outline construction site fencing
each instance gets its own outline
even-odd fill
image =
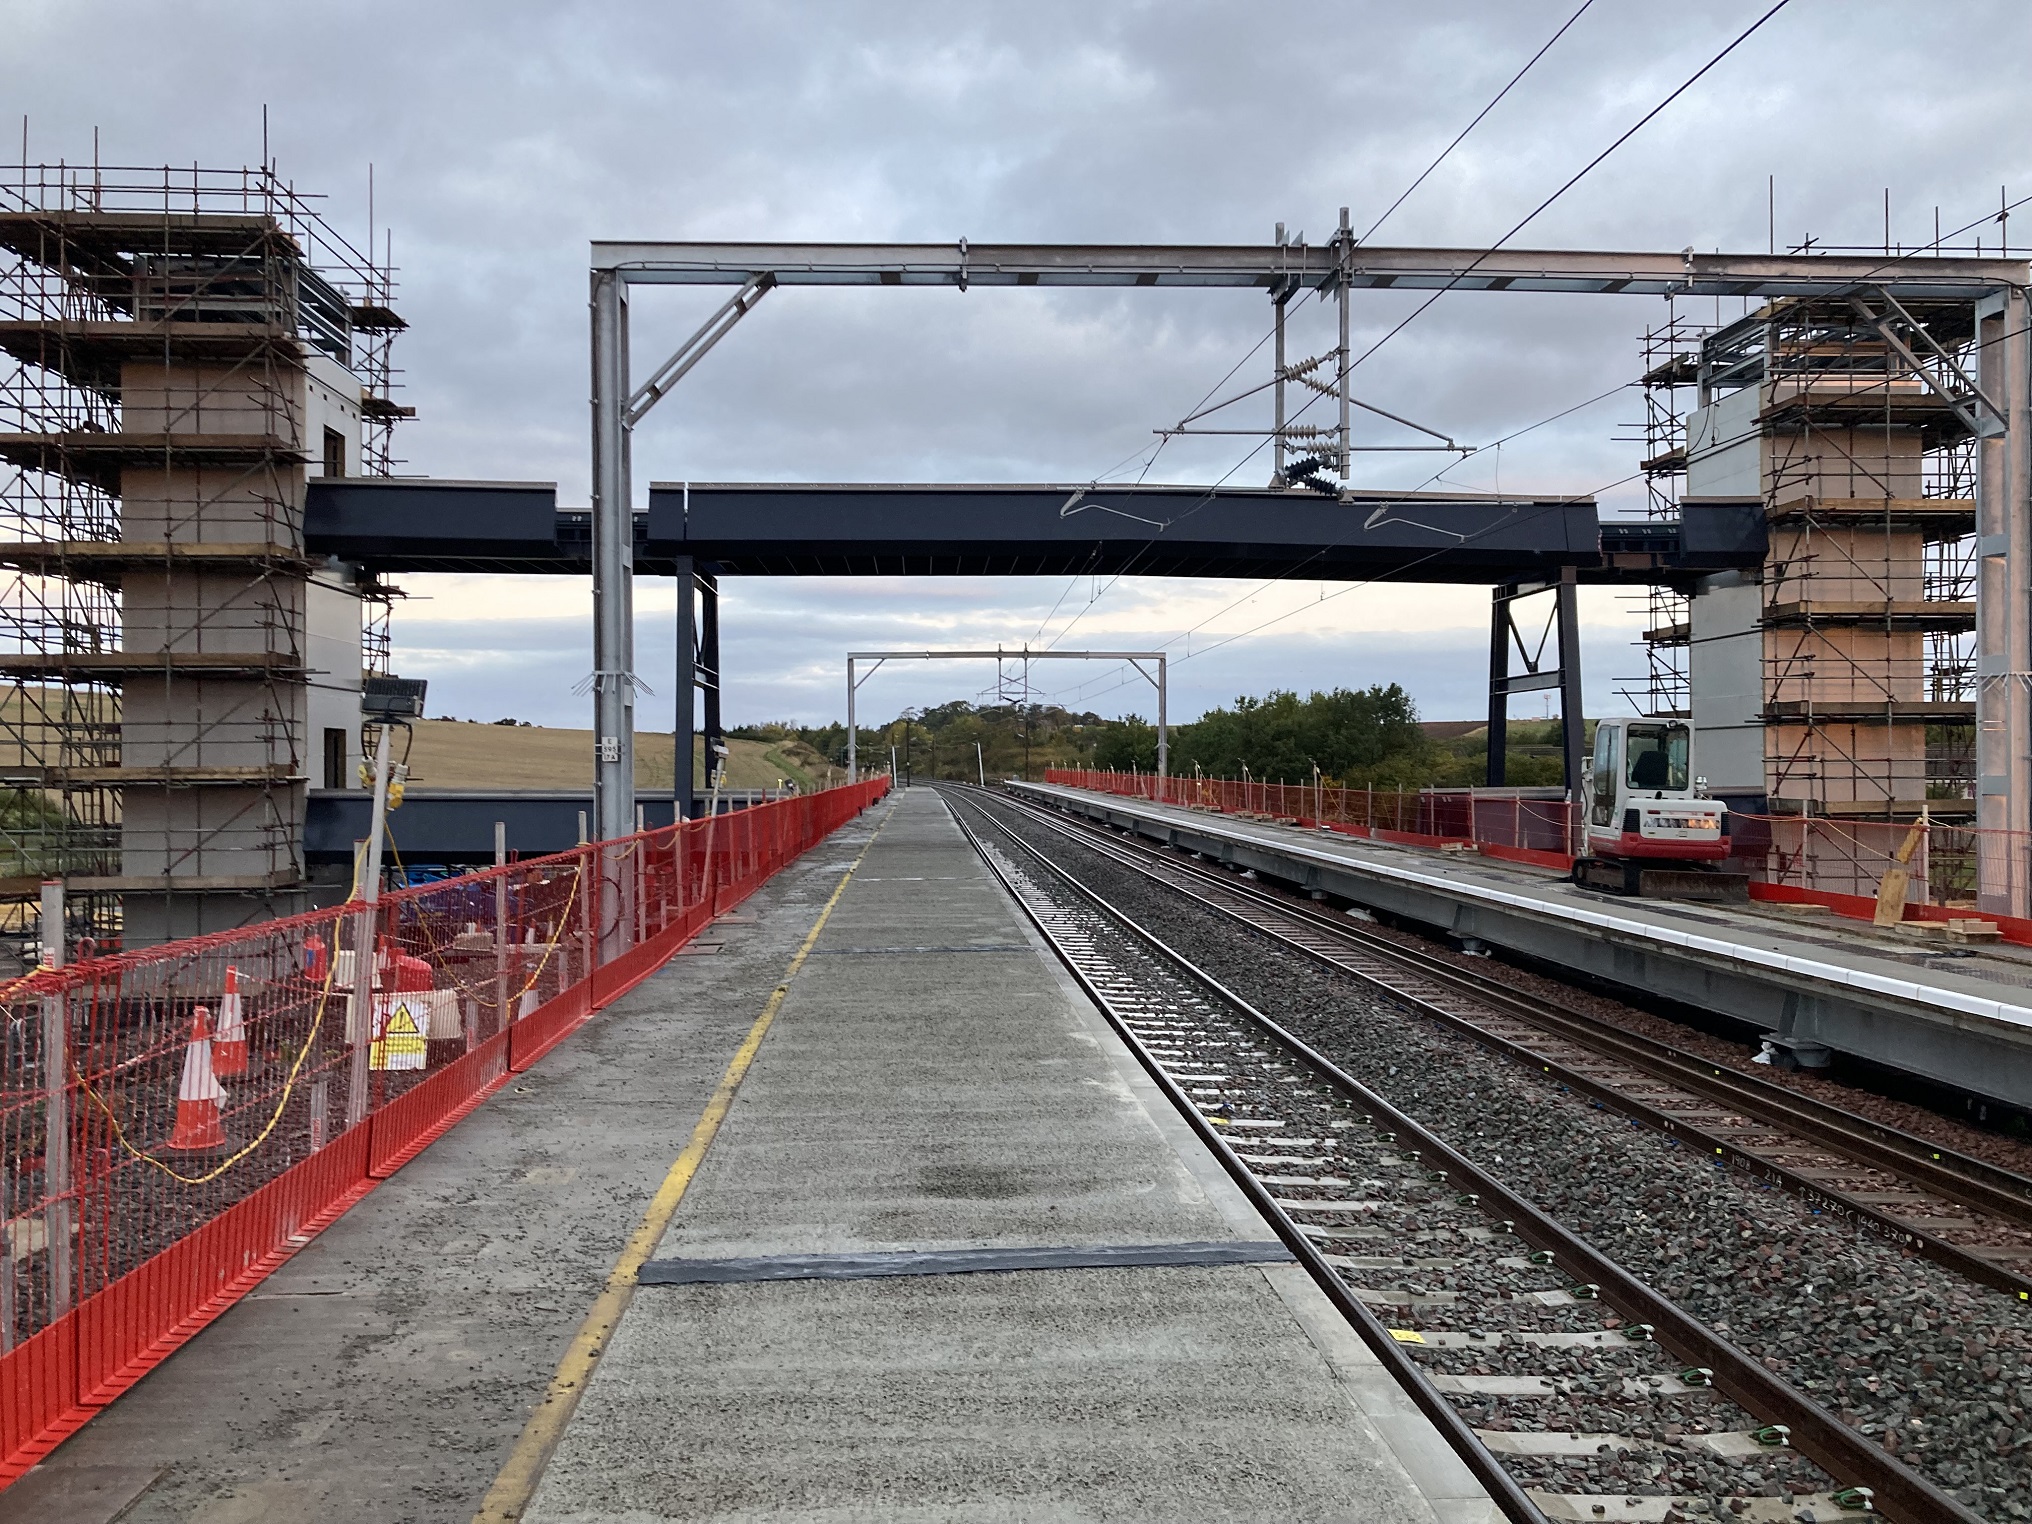
[[[2032,922],[2021,923],[1993,909],[2023,901],[2032,882],[2032,834],[1980,829],[1962,820],[1882,821],[1731,811],[1727,820],[1732,870],[1748,874],[1755,897],[1816,902],[1854,915],[1870,914],[1885,873],[1901,863],[1909,870],[1905,917],[1926,922],[1980,911],[1996,920],[2007,940],[2032,942]],[[1054,784],[1248,818],[1286,821],[1399,844],[1461,850],[1565,871],[1583,846],[1581,807],[1567,802],[1562,791],[1454,789],[1392,790],[1181,777],[1088,770],[1051,770],[1045,777]]]
[[[0,990],[0,1219],[0,1486],[14,1478],[502,1084],[651,972],[704,926],[888,791],[881,778],[490,869],[257,926],[39,971]]]
[[[1046,773],[1047,782],[1210,812],[1320,826],[1355,835],[1413,845],[1477,846],[1498,855],[1552,867],[1570,867],[1577,843],[1574,813],[1561,793],[1538,790],[1400,790],[1343,787],[1323,781],[1295,784],[1199,777],[1170,777],[1110,771],[1055,769]]]

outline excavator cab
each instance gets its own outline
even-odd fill
[[[1729,856],[1725,806],[1704,796],[1704,782],[1693,773],[1692,730],[1682,721],[1652,719],[1607,719],[1597,722],[1593,752],[1584,776],[1586,854],[1575,863],[1575,883],[1622,894],[1650,894],[1676,898],[1739,899],[1746,896],[1746,879],[1713,869]]]

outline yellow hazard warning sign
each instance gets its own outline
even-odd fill
[[[376,1023],[376,1037],[370,1048],[370,1067],[379,1070],[423,1070],[426,1066],[427,1044],[423,1013],[413,1010],[408,1001],[398,996],[378,1001],[385,1007]]]

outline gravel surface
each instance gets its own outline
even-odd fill
[[[1786,1071],[1751,1062],[1760,1045],[1731,1040],[1633,1007],[1614,998],[1490,957],[1470,957],[1444,942],[1380,923],[1365,924],[1363,930],[1446,961],[1474,975],[1526,995],[1556,1001],[1572,1011],[1674,1046],[1713,1063],[1784,1087],[2021,1174],[2032,1176],[2032,1142],[1955,1120],[1921,1106],[1805,1071]]]
[[[1621,1263],[1976,1510],[1997,1519],[2032,1519],[2032,1310],[2002,1293],[1979,1287],[1741,1175],[1732,1175],[1664,1138],[1371,993],[1352,979],[1307,961],[1039,826],[996,815],[1153,932]],[[1522,1373],[1545,1374],[1556,1357],[1533,1351]]]

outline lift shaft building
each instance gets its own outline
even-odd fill
[[[1685,503],[1723,501],[1755,503],[1768,518],[1770,551],[1762,568],[1714,575],[1651,623],[1653,647],[1685,647],[1686,659],[1654,659],[1652,672],[1683,672],[1683,685],[1653,683],[1652,711],[1691,715],[1704,769],[1718,792],[1775,812],[1890,821],[1930,814],[1972,821],[1976,813],[1977,446],[1986,428],[2003,429],[1973,372],[1983,362],[1973,302],[1901,302],[1863,286],[1851,297],[1779,300],[1703,334],[1676,327],[1671,349],[1644,377],[1653,393],[1690,392],[1691,404],[1653,409],[1673,437],[1644,463],[1654,479],[1678,483]]]
[[[307,479],[388,471],[391,426],[405,411],[390,400],[389,344],[403,325],[390,306],[388,274],[333,231],[311,201],[264,172],[19,169],[0,190],[0,343],[14,364],[0,401],[0,568],[1,777],[6,793],[7,897],[27,896],[44,876],[65,878],[80,922],[144,945],[303,909],[305,792],[313,776],[343,783],[357,767],[366,585],[352,566],[307,554],[303,527]]]

